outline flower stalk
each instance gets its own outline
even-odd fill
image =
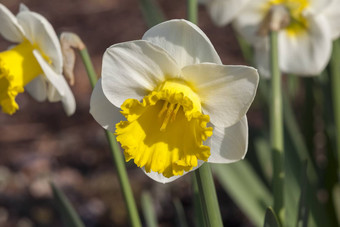
[[[197,182],[203,209],[205,215],[206,225],[208,226],[215,227],[223,226],[223,224],[218,202],[214,183],[210,167],[208,163],[204,163],[195,173]]]
[[[187,16],[188,20],[192,22],[193,23],[197,24],[198,22],[198,7],[197,0],[187,0]]]
[[[271,76],[272,74],[271,83],[271,90],[272,94],[271,97],[270,120],[271,140],[271,144],[273,155],[273,178],[274,210],[279,217],[281,224],[284,219],[284,199],[283,195],[284,181],[284,161],[283,138],[283,125],[282,102],[281,75],[280,73],[278,57],[278,31],[270,31],[270,54]]]
[[[339,65],[340,59],[340,44],[339,40],[335,40],[333,43],[333,51],[330,64],[331,69],[332,91],[333,101],[334,111],[334,115],[336,126],[336,143],[337,149],[338,165],[340,165],[340,88],[340,63]],[[340,168],[338,168],[338,179],[340,182]]]
[[[105,133],[108,140],[110,149],[113,159],[115,165],[117,169],[118,176],[121,187],[126,204],[131,224],[131,226],[136,227],[140,227],[141,223],[137,208],[136,203],[134,199],[132,190],[129,182],[125,165],[123,157],[116,140],[114,135],[105,129]],[[94,88],[96,84],[97,80],[97,76],[90,58],[86,47],[79,50],[80,55],[87,72],[90,83],[92,88]]]
[[[216,227],[223,226],[223,224],[216,193],[216,191],[210,167],[208,163],[204,163],[195,173],[202,205],[203,210],[205,215],[206,226],[212,226]],[[197,11],[198,7],[197,0],[187,0],[187,12],[188,20],[196,24],[198,20],[197,15]]]

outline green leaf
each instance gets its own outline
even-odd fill
[[[201,200],[200,198],[198,186],[196,178],[194,174],[192,178],[193,192],[193,198],[194,208],[195,226],[200,227],[205,227],[206,225],[206,219],[204,215]]]
[[[56,203],[58,211],[59,211],[62,217],[65,226],[68,227],[84,227],[84,225],[80,218],[65,195],[61,190],[59,190],[52,182],[50,183],[53,193],[54,202]]]
[[[151,196],[149,192],[144,191],[141,196],[142,209],[146,224],[146,226],[151,227],[157,227],[157,220],[154,208],[152,204],[152,200]]]
[[[333,201],[334,205],[337,218],[339,224],[340,222],[340,185],[338,182],[333,189]]]
[[[298,214],[296,226],[299,227],[307,227],[308,225],[308,219],[309,211],[308,206],[306,202],[307,197],[306,193],[307,181],[308,181],[307,176],[307,161],[305,161],[301,175],[301,181],[300,188],[301,190],[299,204]]]
[[[266,208],[272,203],[272,195],[257,175],[247,160],[243,160],[236,163],[226,165],[222,164],[218,164],[212,165],[214,172],[222,186],[225,190],[235,202],[251,220],[255,226],[261,226],[263,222],[263,217],[265,213]]]
[[[280,227],[280,225],[278,221],[277,217],[274,211],[271,207],[268,207],[265,214],[264,227]]]
[[[153,0],[141,0],[139,1],[141,10],[144,18],[149,28],[164,21],[165,19],[165,17],[162,11],[155,1]]]

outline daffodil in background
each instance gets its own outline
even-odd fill
[[[115,133],[124,151],[126,161],[133,159],[136,165],[142,168],[148,176],[157,181],[165,183],[176,179],[184,174],[197,168],[204,162],[221,163],[230,163],[243,159],[247,151],[248,137],[248,129],[246,113],[255,96],[259,78],[257,72],[254,68],[245,66],[232,66],[222,65],[221,60],[207,36],[195,25],[185,20],[172,20],[160,24],[147,31],[141,40],[127,42],[116,44],[108,48],[103,57],[102,78],[98,81],[91,98],[90,111],[96,121],[106,129]],[[121,114],[126,118],[122,121]]]
[[[199,0],[199,3],[204,4],[207,8],[212,20],[215,24],[219,26],[223,26],[228,24],[237,16],[250,0]]]
[[[250,2],[244,8],[234,22],[234,26],[239,33],[249,42],[255,46],[255,61],[260,71],[265,75],[269,75],[269,43],[266,32],[266,28],[260,27],[266,24],[266,17],[274,7],[280,7],[285,10],[288,16],[287,23],[283,25],[278,35],[279,66],[282,72],[308,76],[318,75],[326,66],[330,59],[332,45],[332,41],[335,37],[339,29],[332,20],[336,18],[340,19],[339,0],[330,1],[312,0],[259,0]]]
[[[265,26],[269,25],[268,15],[271,14],[274,8],[286,11],[286,19],[280,18],[287,23],[281,24],[278,40],[279,46],[279,64],[282,71],[288,73],[307,76],[318,75],[325,67],[329,61],[331,53],[332,41],[340,36],[340,29],[338,21],[340,20],[340,0],[266,0],[248,1],[244,4],[235,4],[228,0],[212,0],[207,6],[214,5],[214,10],[208,10],[216,24],[223,25],[227,22],[223,19],[229,11],[237,11],[238,13],[233,21],[233,26],[248,42],[254,46],[255,51],[254,60],[261,74],[265,76],[269,76],[269,41],[267,35],[269,29]]]
[[[51,25],[45,18],[38,14],[29,10],[26,6],[20,5],[20,11],[16,17],[4,6],[0,3],[0,34],[7,40],[18,45],[0,53],[0,103],[3,112],[12,115],[20,108],[15,100],[16,96],[26,90],[30,93],[32,97],[38,101],[43,101],[47,99],[51,102],[61,101],[67,115],[72,115],[75,111],[75,99],[69,87],[62,74],[62,67],[63,63],[61,50],[59,41],[54,30]]]

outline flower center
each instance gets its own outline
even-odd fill
[[[11,49],[0,53],[0,103],[3,112],[11,115],[16,112],[19,108],[18,104],[16,103],[15,99],[18,93],[22,93],[24,90],[24,86],[26,85],[36,77],[43,73],[41,68],[39,64],[36,60],[33,54],[34,47],[27,39],[25,41]]]
[[[197,165],[197,159],[206,161],[210,155],[210,148],[202,144],[208,137],[212,135],[212,128],[205,126],[209,121],[209,116],[202,114],[200,100],[196,93],[183,81],[179,80],[167,80],[160,85],[140,102],[134,99],[129,99],[125,101],[121,107],[123,116],[124,115],[128,121],[122,121],[116,125],[116,130],[117,140],[122,144],[127,162],[131,159],[140,167],[144,167],[147,172],[154,171],[162,174],[166,177],[170,177],[176,175],[181,175],[186,171],[190,170]]]
[[[304,33],[308,28],[308,22],[306,18],[303,14],[304,10],[310,5],[309,0],[271,0],[269,4],[270,4],[270,8],[271,7],[275,5],[282,5],[288,9],[290,17],[290,22],[289,24],[285,29],[290,36],[295,36]]]

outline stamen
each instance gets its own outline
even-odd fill
[[[165,101],[161,110],[158,115],[159,118],[162,117],[162,116],[165,112],[167,109],[167,107],[169,103],[168,101]]]
[[[164,131],[165,130],[168,123],[169,123],[170,117],[171,117],[174,110],[175,104],[170,104],[169,109],[168,107],[167,112],[164,119],[162,126],[161,125],[160,131]]]
[[[171,121],[169,122],[173,122],[176,118],[177,113],[179,110],[181,106],[178,102],[176,105],[176,107],[172,115]]]

